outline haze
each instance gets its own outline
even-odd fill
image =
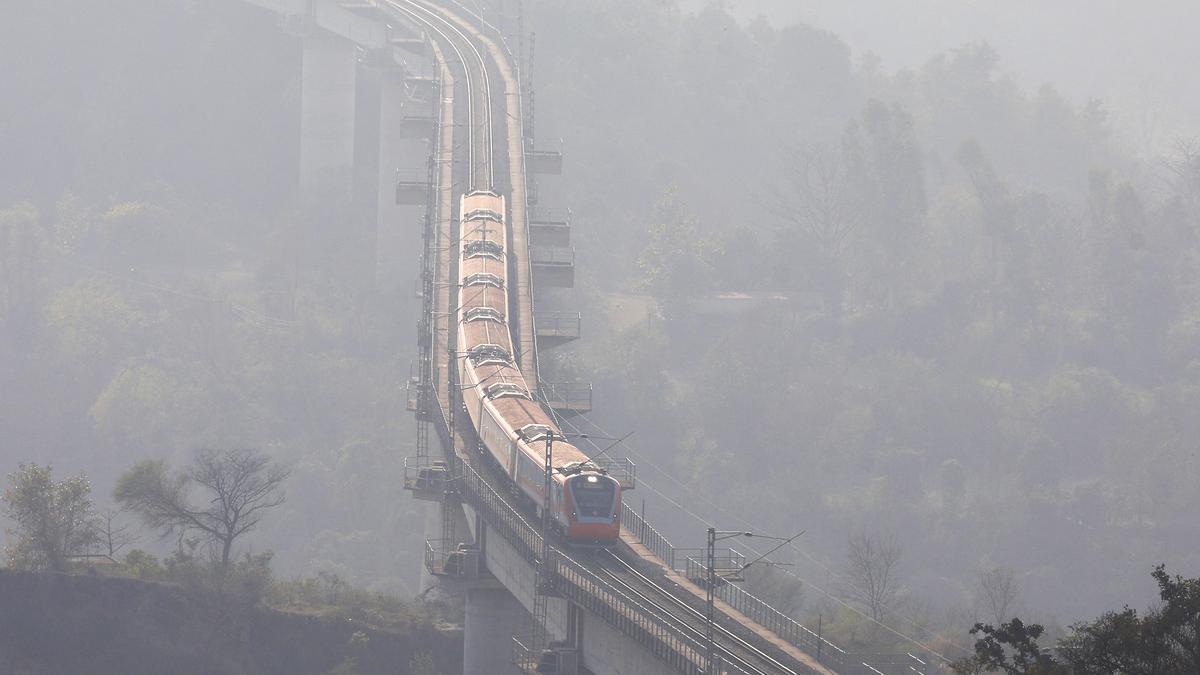
[[[1200,169],[1199,4],[1187,2],[879,1],[524,0],[525,28],[535,31],[536,140],[565,150],[564,174],[537,179],[539,208],[571,208],[575,287],[539,294],[537,309],[583,313],[583,339],[540,354],[543,381],[592,384],[596,410],[573,424],[596,435],[633,436],[613,452],[637,462],[640,488],[627,499],[680,546],[699,546],[706,524],[803,537],[782,556],[793,567],[748,582],[756,591],[789,599],[788,611],[866,649],[881,645],[853,612],[853,545],[867,536],[902,549],[899,584],[880,615],[904,634],[937,639],[953,657],[967,653],[989,578],[1014,581],[1010,606],[1055,630],[1120,606],[1145,607],[1157,598],[1152,569],[1200,576]],[[8,3],[0,9],[0,477],[24,463],[53,464],[56,476],[89,475],[97,504],[112,505],[119,477],[146,458],[183,466],[198,448],[256,448],[290,467],[286,499],[239,552],[273,551],[277,577],[335,574],[358,587],[417,595],[428,510],[402,492],[404,458],[415,453],[415,424],[405,400],[416,351],[421,209],[387,202],[396,170],[425,175],[428,146],[410,138],[404,160],[365,177],[349,170],[300,189],[301,44],[269,12],[235,0]],[[182,544],[148,529],[136,546],[166,558]]]
[[[1139,151],[1153,149],[1181,134],[1193,135],[1200,131],[1200,98],[1190,66],[1200,58],[1200,47],[1185,27],[1200,24],[1200,6],[1190,2],[1159,0],[1132,5],[1121,1],[1093,2],[1082,0],[1043,2],[1035,0],[958,2],[953,0],[920,0],[912,2],[747,0],[729,0],[725,6],[745,21],[761,15],[776,23],[798,21],[827,28],[845,39],[860,59],[868,53],[879,56],[883,69],[918,68],[935,54],[972,42],[988,42],[1000,53],[1002,68],[1024,86],[1033,87],[1049,81],[1080,102],[1094,97],[1105,100],[1118,116],[1120,133]],[[692,0],[692,7],[704,6],[703,0]]]

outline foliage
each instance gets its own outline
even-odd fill
[[[266,591],[265,602],[270,606],[287,611],[297,611],[347,619],[385,630],[399,630],[415,624],[428,624],[442,614],[443,610],[424,601],[404,599],[393,594],[371,591],[350,585],[335,574],[323,573],[315,577],[274,580]]]
[[[674,309],[689,296],[705,289],[711,265],[708,258],[710,246],[697,227],[697,218],[688,212],[685,205],[679,200],[677,188],[672,188],[661,197],[655,208],[655,222],[648,227],[650,242],[637,260],[643,275],[645,290],[658,299],[662,307]]]
[[[1057,645],[1061,661],[1042,649],[1037,642],[1044,629],[1038,624],[1025,624],[1017,617],[996,627],[977,623],[970,631],[971,635],[981,635],[975,642],[973,655],[955,662],[951,667],[960,674],[1002,671],[1011,675],[1108,675],[1115,673],[1142,675],[1195,672],[1200,663],[1200,580],[1167,575],[1164,566],[1160,565],[1153,571],[1162,604],[1139,617],[1137,610],[1126,607],[1120,611],[1111,611],[1094,620],[1073,625],[1070,634]]]
[[[1186,579],[1178,575],[1171,577],[1160,564],[1152,574],[1159,587],[1161,605],[1139,617],[1137,611],[1126,607],[1120,611],[1106,613],[1095,621],[1072,625],[1072,634],[1059,646],[1064,661],[1077,673],[1095,674],[1120,672],[1130,675],[1195,672],[1200,668],[1200,578]]]
[[[907,596],[969,597],[981,564],[1022,551],[1018,577],[1033,608],[1082,617],[1137,591],[1130,581],[1169,542],[1182,561],[1198,556],[1190,516],[1200,510],[1200,469],[1191,440],[1200,437],[1200,152],[1186,139],[1163,157],[1124,154],[1100,101],[1074,101],[1047,86],[1026,92],[1003,72],[1004,55],[984,44],[965,45],[893,74],[819,26],[740,23],[718,3],[690,13],[674,2],[536,0],[525,4],[528,27],[537,31],[538,128],[565,138],[577,162],[548,200],[572,205],[579,256],[579,301],[590,325],[586,341],[542,355],[545,368],[596,381],[598,421],[636,431],[646,483],[692,509],[717,494],[722,508],[768,529],[808,528],[811,555],[845,576],[845,533],[876,524],[903,535]],[[397,389],[416,350],[409,335],[416,306],[406,285],[370,285],[343,225],[355,216],[344,198],[293,198],[295,52],[267,13],[230,3],[116,1],[70,8],[47,2],[11,14],[1,51],[23,67],[9,99],[41,101],[0,119],[0,381],[21,383],[0,391],[0,430],[25,457],[48,457],[107,484],[132,456],[170,457],[184,447],[263,447],[295,468],[290,501],[271,512],[275,527],[258,533],[290,575],[334,569],[346,583],[404,589],[419,566],[421,508],[395,500],[397,454],[410,452],[412,420]],[[796,207],[803,201],[790,184],[823,166],[831,192],[807,203],[837,205],[852,228],[825,249],[805,226],[771,211],[772,185]],[[772,299],[716,317],[687,294],[750,289]],[[669,321],[628,319],[635,289],[668,306]],[[396,278],[410,278],[408,242],[378,255]],[[842,634],[860,633],[857,615],[824,613]],[[87,42],[89,60],[63,60],[57,45]],[[667,535],[684,542],[696,529],[680,515]],[[647,490],[655,524],[676,517]],[[261,113],[249,117],[212,100],[239,101]]]
[[[188,533],[199,533],[217,548],[221,566],[229,566],[234,541],[257,526],[267,511],[281,505],[287,498],[281,487],[291,471],[275,463],[259,451],[247,449],[216,450],[202,449],[197,451],[192,465],[184,471],[172,474],[162,460],[143,460],[120,477],[113,495],[122,505],[140,516],[147,525],[160,530],[164,536],[177,535],[181,542]],[[202,493],[201,501],[208,506],[193,507],[191,491],[196,485]]]
[[[162,579],[165,575],[167,570],[161,564],[157,557],[140,549],[133,549],[127,553],[124,559],[124,564],[127,571],[136,578],[150,580]]]
[[[16,529],[9,532],[17,540],[5,550],[8,565],[21,569],[66,571],[70,556],[87,552],[88,548],[99,541],[99,524],[91,499],[91,486],[86,474],[56,482],[52,477],[52,467],[35,464],[20,464],[18,470],[9,475],[10,485],[2,495],[6,514],[16,523]]]
[[[1043,626],[1036,624],[1025,625],[1018,617],[996,627],[977,623],[970,631],[970,635],[980,635],[975,644],[975,654],[952,665],[952,669],[959,673],[979,673],[1001,671],[1010,675],[1067,675],[1067,671],[1049,654],[1044,652],[1036,642],[1044,631]]]

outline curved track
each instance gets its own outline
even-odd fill
[[[453,54],[461,68],[463,85],[468,102],[466,107],[467,171],[464,191],[492,189],[495,173],[492,79],[489,74],[487,49],[481,49],[480,43],[487,43],[473,28],[450,13],[418,0],[382,0],[384,4],[425,28],[447,54]],[[664,617],[673,629],[694,645],[705,645],[706,620],[704,612],[693,606],[696,600],[684,591],[667,587],[637,569],[646,561],[624,559],[613,551],[578,552],[566,548],[565,553],[578,564],[588,569],[597,579],[616,588],[645,610],[646,615]],[[809,671],[782,662],[734,632],[718,624],[715,628],[715,647],[727,673],[753,675],[775,674],[788,675]],[[462,447],[475,447],[474,431],[465,419],[458,418],[451,433],[469,440]],[[503,478],[490,467],[471,461],[493,485],[504,485]],[[517,500],[509,498],[509,507],[519,512],[523,511]],[[510,491],[500,490],[497,494],[508,495]]]
[[[487,59],[473,38],[456,23],[447,19],[439,13],[414,0],[384,0],[387,5],[427,28],[447,47],[456,55],[463,71],[467,100],[467,136],[468,172],[467,191],[482,189],[492,189],[494,178],[494,168],[493,117],[490,76],[488,70]],[[470,61],[463,50],[471,54]]]

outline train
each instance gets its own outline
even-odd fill
[[[460,278],[458,293],[458,380],[463,393],[463,405],[479,438],[481,451],[511,482],[517,493],[541,518],[547,508],[554,531],[570,544],[608,546],[619,538],[622,491],[621,482],[564,437],[557,424],[535,399],[516,362],[509,322],[506,208],[504,196],[490,190],[475,190],[461,195],[459,212]],[[550,439],[553,466],[550,494],[545,495],[545,445]]]

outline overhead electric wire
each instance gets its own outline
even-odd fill
[[[784,573],[815,589],[839,605],[896,636],[915,645],[948,663],[952,660],[918,639],[908,635],[871,616],[860,609],[848,603],[829,590],[790,570],[782,569]],[[644,463],[673,482],[721,515],[728,517],[749,529],[754,529],[754,525],[748,520],[727,510],[684,483],[641,453],[626,445],[627,452],[637,455],[639,464]],[[709,526],[709,520],[640,479],[637,485],[646,487],[703,525]],[[793,543],[787,546],[830,575],[837,578],[848,586],[858,588],[842,575],[815,558],[802,548]],[[585,415],[578,418],[606,436],[612,434]],[[888,612],[915,625],[919,625],[916,620],[890,607],[884,607]],[[562,423],[568,424],[574,432],[582,433],[579,427],[563,419]],[[761,551],[746,543],[746,548],[761,556]],[[590,443],[595,449],[599,447],[594,443]]]

